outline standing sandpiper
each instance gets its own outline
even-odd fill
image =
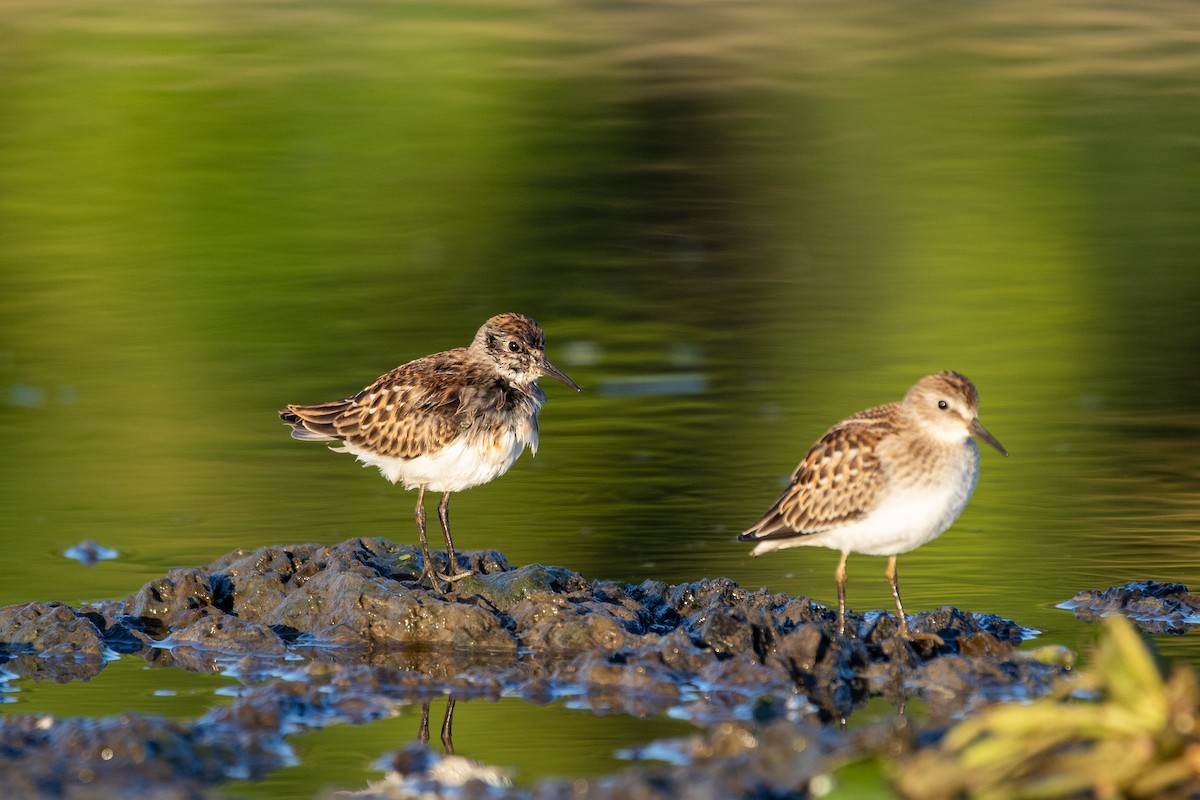
[[[415,513],[423,559],[422,579],[436,575],[449,582],[469,576],[459,572],[450,530],[448,509],[450,494],[484,484],[505,473],[527,447],[536,455],[538,443],[537,415],[546,398],[537,381],[540,376],[551,376],[579,392],[579,386],[545,357],[545,334],[531,318],[514,312],[493,316],[478,330],[470,346],[429,355],[393,369],[350,398],[316,405],[289,405],[278,413],[298,440],[342,443],[332,451],[352,453],[366,466],[376,466],[387,480],[418,491]],[[447,548],[448,574],[435,573],[427,544],[424,493],[428,490],[444,493],[437,509]]]
[[[908,391],[902,401],[862,411],[836,424],[813,446],[793,474],[784,493],[758,522],[738,536],[741,541],[758,541],[751,553],[755,557],[774,550],[803,546],[819,546],[841,551],[837,572],[839,636],[845,633],[846,562],[850,552],[889,556],[886,572],[899,616],[900,634],[910,636],[897,583],[896,558],[938,537],[956,520],[971,496],[978,478],[980,455],[972,436],[979,437],[1007,457],[1008,452],[983,426],[977,417],[978,393],[971,381],[957,372],[945,371],[926,376]]]

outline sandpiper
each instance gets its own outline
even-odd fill
[[[545,357],[545,335],[533,319],[515,312],[493,316],[478,329],[470,346],[425,356],[393,369],[350,398],[314,405],[289,405],[278,414],[292,429],[291,436],[304,441],[341,442],[331,450],[353,454],[366,466],[376,466],[387,480],[418,491],[415,513],[423,558],[422,579],[437,576],[450,583],[471,573],[459,572],[449,522],[450,494],[486,483],[505,473],[527,447],[536,455],[538,443],[538,413],[546,398],[537,381],[540,376],[553,377],[579,392],[580,387]],[[424,496],[426,490],[443,493],[437,509],[447,549],[447,574],[438,574],[433,568],[427,541]]]
[[[938,537],[954,522],[966,505],[977,483],[980,455],[973,436],[983,440],[1007,457],[1008,451],[983,426],[977,417],[978,393],[971,381],[957,372],[945,371],[925,376],[907,392],[902,401],[864,410],[836,424],[813,446],[793,474],[787,488],[765,515],[739,536],[739,540],[759,542],[750,553],[755,557],[774,550],[803,546],[819,546],[841,551],[837,574],[839,635],[845,635],[846,562],[850,553],[889,556],[886,573],[897,608],[901,635],[910,635],[898,588],[896,558]]]

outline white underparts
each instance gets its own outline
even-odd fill
[[[976,485],[979,461],[978,450],[973,442],[968,442],[962,452],[961,467],[954,465],[940,481],[893,486],[886,488],[879,503],[860,519],[841,526],[814,533],[760,540],[751,552],[754,557],[776,550],[805,546],[819,546],[847,553],[887,556],[907,553],[935,539],[950,527],[964,509]]]
[[[434,492],[458,492],[486,483],[505,473],[519,457],[528,445],[535,454],[537,447],[537,430],[533,427],[531,436],[521,437],[512,429],[497,436],[474,439],[464,436],[436,452],[409,459],[381,456],[344,441],[335,451],[352,453],[366,466],[376,466],[385,478],[394,483],[402,483],[407,490],[423,486]]]

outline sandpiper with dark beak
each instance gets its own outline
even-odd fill
[[[536,455],[538,444],[538,414],[546,398],[537,381],[541,376],[553,377],[579,392],[581,388],[545,356],[545,334],[533,320],[521,314],[507,313],[492,317],[478,330],[470,346],[425,356],[393,369],[350,398],[314,405],[289,405],[278,413],[298,440],[340,443],[330,449],[355,455],[366,466],[376,466],[387,480],[418,491],[415,514],[423,559],[422,578],[436,576],[451,583],[471,573],[459,571],[449,523],[450,494],[484,484],[504,474],[527,447]],[[447,549],[447,573],[435,572],[427,543],[424,498],[425,490],[443,493],[437,509]]]
[[[763,517],[739,536],[739,540],[758,542],[751,552],[754,557],[775,550],[803,546],[821,546],[841,552],[837,573],[839,635],[845,632],[846,561],[850,553],[888,556],[887,575],[899,617],[900,635],[910,635],[898,588],[897,557],[935,539],[951,526],[968,503],[978,478],[980,454],[973,437],[985,441],[1007,457],[1008,452],[982,425],[977,416],[979,397],[973,382],[957,372],[945,371],[926,376],[908,391],[902,401],[862,411],[834,425],[810,450],[791,477],[788,487]]]

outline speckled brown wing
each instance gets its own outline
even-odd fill
[[[401,366],[382,376],[353,397],[334,402],[307,406],[290,404],[281,415],[300,434],[297,438],[331,441],[341,440],[383,456],[399,458],[412,458],[439,450],[459,435],[469,422],[460,412],[464,401],[463,393],[475,386],[459,377],[470,367],[465,349],[457,349],[421,358]]]
[[[866,410],[844,420],[833,427],[813,446],[793,474],[789,486],[764,516],[738,537],[743,541],[788,538],[815,534],[851,523],[869,512],[880,495],[882,485],[888,478],[875,446],[881,437],[890,430],[896,403]]]

